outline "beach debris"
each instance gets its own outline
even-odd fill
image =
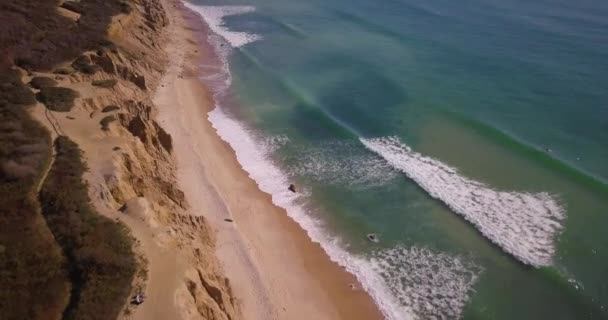
[[[290,184],[288,188],[288,190],[294,193],[296,193],[296,188],[294,184]]]
[[[229,222],[233,222],[233,220],[229,218],[225,218],[224,221]]]
[[[351,290],[357,290],[357,288],[355,284],[354,283],[350,283],[349,286]]]
[[[368,240],[372,242],[377,243],[379,242],[379,240],[376,234],[372,233],[368,234],[367,235]]]
[[[133,298],[131,302],[132,304],[139,305],[143,303],[145,298],[142,292],[138,292]]]

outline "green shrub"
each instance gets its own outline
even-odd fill
[[[56,139],[55,146],[56,154],[55,161],[40,192],[40,198],[43,213],[49,226],[66,255],[73,287],[71,300],[64,314],[64,319],[115,319],[127,300],[136,268],[136,261],[132,251],[133,241],[124,225],[99,215],[93,208],[88,197],[87,187],[81,178],[86,169],[81,159],[81,151],[75,143],[65,136],[61,136]]]
[[[51,78],[47,77],[34,77],[30,82],[30,84],[33,88],[40,89],[43,87],[52,87],[57,85],[57,81]]]
[[[78,92],[68,88],[60,87],[43,87],[37,95],[38,100],[46,105],[47,108],[54,111],[69,112],[74,105],[74,101],[78,96]]]
[[[92,81],[92,85],[95,86],[105,88],[112,88],[117,84],[117,80],[115,79],[109,79],[105,80],[96,80]]]
[[[110,105],[105,107],[102,110],[103,113],[111,112],[117,110],[118,110],[121,108],[115,105]]]

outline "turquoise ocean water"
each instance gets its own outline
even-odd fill
[[[223,70],[205,80],[215,88],[218,108],[208,116],[222,138],[231,144],[245,170],[306,230],[314,241],[320,242],[332,258],[355,274],[389,319],[608,319],[608,2],[597,0],[571,1],[470,0],[462,1],[428,0],[277,1],[263,0],[193,0],[188,6],[202,16],[216,34],[209,36],[224,64]],[[365,235],[375,233],[380,242],[369,242]],[[298,186],[296,195],[286,189],[290,182]]]

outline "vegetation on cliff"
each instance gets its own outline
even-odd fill
[[[115,319],[128,297],[135,268],[135,261],[132,251],[132,240],[125,227],[96,213],[91,206],[86,186],[82,179],[85,168],[78,146],[63,135],[55,140],[56,158],[47,174],[47,169],[51,161],[51,141],[47,130],[30,117],[26,107],[33,102],[31,90],[21,81],[19,71],[10,70],[0,75],[1,90],[0,96],[0,313],[3,319],[60,319],[62,315],[66,319]]]
[[[125,226],[100,215],[93,209],[87,192],[87,187],[82,178],[86,168],[81,159],[82,152],[75,143],[65,136],[60,136],[55,141],[56,158],[53,165],[40,191],[40,199],[42,210],[48,225],[67,257],[69,274],[72,284],[72,292],[69,304],[64,313],[64,319],[116,319],[130,293],[132,280],[136,269],[135,261],[132,250],[133,241]]]
[[[79,18],[75,20],[60,14],[58,10],[61,1],[57,0],[40,1],[36,0],[6,0],[0,2],[0,36],[0,70],[10,65],[15,64],[27,70],[50,70],[58,64],[74,60],[81,56],[83,52],[96,49],[108,43],[105,38],[107,29],[111,22],[112,16],[125,12],[125,6],[129,6],[128,1],[120,0],[83,0],[76,2],[69,2],[77,5],[77,9],[68,6],[67,10],[71,10],[80,14]]]
[[[69,88],[59,87],[42,87],[40,91],[36,96],[39,101],[45,104],[47,108],[54,111],[67,112],[71,110],[74,105],[74,101],[78,96],[78,92],[75,91]]]
[[[82,178],[84,168],[77,145],[63,137],[56,142],[58,157],[49,172],[52,159],[52,142],[48,131],[29,115],[28,106],[36,103],[36,95],[22,80],[27,73],[53,70],[62,64],[70,64],[85,52],[114,45],[105,38],[112,16],[130,11],[129,0],[81,0],[77,2],[79,18],[74,19],[60,13],[58,0],[0,0],[0,103],[0,316],[3,320],[40,319],[113,319],[118,315],[129,293],[134,267],[130,238],[124,227],[98,215],[91,207]],[[41,90],[37,97],[50,108],[58,111],[71,109],[76,92],[56,87],[54,79],[34,77],[30,86]],[[72,74],[71,68],[58,67],[57,74]],[[78,65],[89,71],[101,70],[95,67]]]
[[[51,159],[51,141],[47,130],[31,118],[27,110],[27,105],[35,103],[34,95],[26,85],[21,82],[19,72],[15,70],[7,70],[0,73],[0,161],[0,317],[7,320],[34,319],[57,319],[62,313],[69,294],[69,285],[61,251],[40,213],[40,207],[37,197],[37,188]]]

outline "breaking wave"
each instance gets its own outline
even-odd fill
[[[261,39],[260,35],[244,32],[232,31],[225,26],[224,22],[224,18],[228,16],[240,15],[256,11],[254,6],[201,6],[192,4],[188,2],[184,2],[185,6],[191,10],[199,14],[205,21],[211,30],[216,34],[220,36],[232,46],[236,48]]]
[[[360,139],[366,147],[380,155],[394,167],[404,173],[433,197],[438,199],[475,226],[487,238],[524,263],[537,267],[551,265],[555,250],[555,239],[563,228],[562,224],[566,217],[565,211],[553,197],[546,193],[507,192],[494,190],[484,184],[459,175],[456,170],[432,158],[424,156],[413,151],[395,137],[382,137],[384,138]]]

